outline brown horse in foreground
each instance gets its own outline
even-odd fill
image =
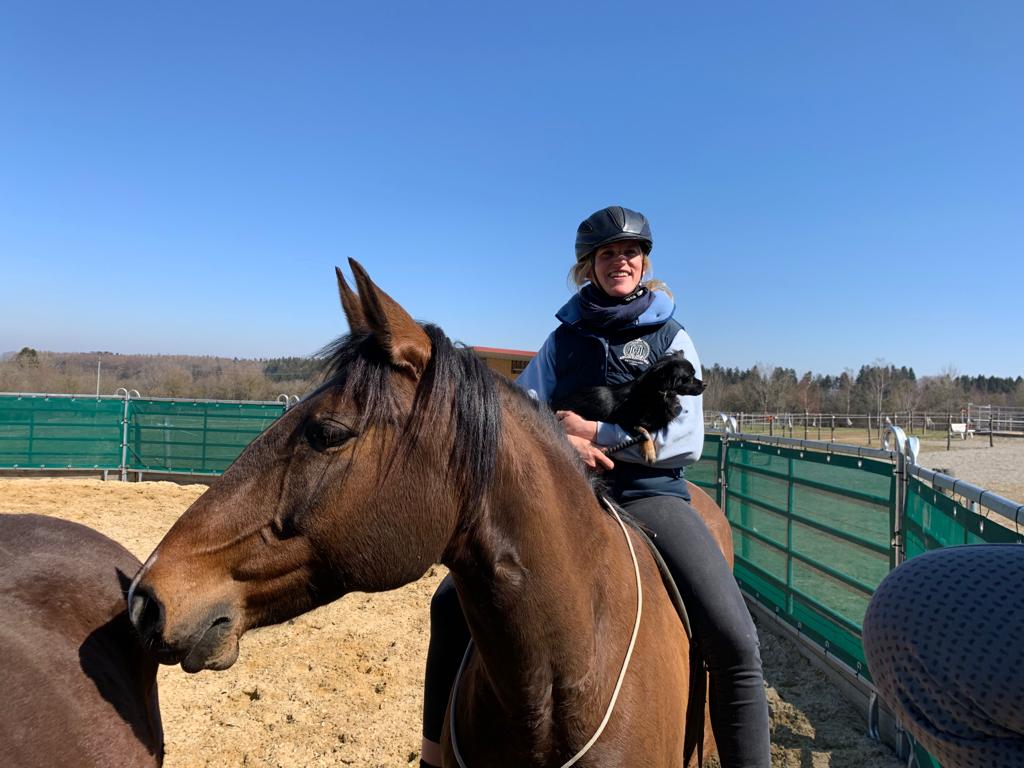
[[[437,561],[452,572],[476,647],[462,675],[455,713],[460,747],[467,766],[560,766],[593,736],[608,707],[635,623],[638,598],[633,564],[622,528],[599,504],[575,454],[550,415],[512,385],[493,375],[471,350],[455,348],[437,327],[418,325],[352,261],[359,296],[337,275],[351,334],[331,346],[327,382],[276,421],[174,525],[135,578],[129,598],[131,620],[166,663],[179,663],[187,671],[228,668],[238,658],[240,635],[254,627],[280,622],[352,592],[389,590],[418,579]],[[705,729],[703,670],[692,663],[689,644],[651,555],[631,531],[643,584],[643,612],[635,649],[611,720],[579,766],[682,766],[692,762]],[[731,555],[728,526],[714,504],[701,493],[696,497],[724,551]],[[456,765],[449,743],[444,764]]]
[[[0,515],[0,766],[100,768],[159,766],[163,758],[163,736],[157,694],[157,661],[144,651],[127,617],[124,599],[130,578],[140,567],[139,561],[120,545],[88,527],[60,519],[35,515]]]

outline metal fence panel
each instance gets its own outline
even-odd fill
[[[880,457],[832,453],[835,447],[778,445],[776,441],[730,435],[724,443],[716,434],[706,436],[705,457],[696,467],[697,484],[722,494],[723,489],[712,486],[712,468],[719,467],[726,482],[724,510],[733,530],[736,578],[745,591],[864,678],[870,680],[860,638],[864,612],[879,582],[897,564],[897,510],[902,504],[905,557],[909,558],[934,548],[977,543],[1024,543],[1024,533],[1008,525],[1002,497],[991,496],[991,517],[978,512],[987,496],[972,487],[970,498],[940,490],[947,487],[949,478],[937,476],[926,481],[909,476],[904,486],[892,462]],[[911,748],[919,765],[940,768],[937,761],[911,739]]]
[[[284,412],[284,404],[202,401],[132,400],[129,418],[128,441],[128,468],[133,471],[156,471],[198,474],[220,474],[231,464],[246,446]]]
[[[894,522],[895,476],[891,462],[763,444],[741,440],[726,443],[725,472],[727,487],[725,513],[733,528],[737,578],[746,591],[854,669],[867,674],[859,630],[871,595],[892,564],[891,532]]]
[[[701,458],[698,462],[686,469],[686,478],[705,491],[720,504],[721,500],[719,476],[719,464],[722,448],[721,438],[717,435],[706,435]]]
[[[1024,535],[983,516],[960,504],[956,500],[916,478],[910,478],[907,496],[906,523],[906,554],[908,558],[936,548],[978,543],[1024,543]]]
[[[121,398],[61,397],[42,395],[0,396],[0,467],[15,469],[117,469],[120,463],[124,402]]]
[[[0,395],[0,469],[87,469],[116,470],[122,468],[133,471],[154,471],[200,474],[218,474],[224,471],[254,438],[285,411],[284,403],[151,400],[110,397],[27,395]]]

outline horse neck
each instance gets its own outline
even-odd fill
[[[507,715],[540,729],[550,727],[551,719],[544,710],[564,710],[571,699],[581,717],[587,718],[588,700],[606,702],[634,617],[636,593],[632,566],[621,529],[601,508],[566,448],[536,436],[537,430],[524,429],[518,424],[506,424],[495,483],[477,522],[468,528],[464,541],[447,563],[453,575],[492,695]]]

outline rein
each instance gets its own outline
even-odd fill
[[[618,698],[634,649],[641,621],[643,600],[641,579],[636,555],[633,544],[626,527],[614,506],[606,497],[602,496],[600,501],[612,514],[622,530],[628,546],[633,564],[637,588],[637,599],[636,618],[627,650],[606,712],[602,721],[594,734],[582,748],[566,762],[560,768],[568,768],[578,762],[596,742],[607,726]],[[460,752],[456,730],[456,706],[460,681],[473,648],[473,644],[470,640],[452,687],[449,723],[452,749],[459,768],[468,768]]]
[[[611,446],[602,448],[602,451],[607,455],[611,455],[644,441],[650,439],[649,433],[647,434],[636,434]]]

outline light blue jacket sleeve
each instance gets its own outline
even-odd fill
[[[556,381],[555,372],[555,351],[554,332],[547,338],[539,351],[517,378],[515,384],[524,390],[533,398],[544,404],[549,403],[554,390]]]
[[[704,439],[704,425],[702,395],[694,396],[679,396],[682,409],[679,415],[663,429],[652,434],[656,455],[655,467],[676,468],[692,464],[700,460]],[[694,344],[686,331],[681,328],[665,352],[683,351],[685,358],[693,364],[697,377],[703,379],[702,367]],[[628,439],[631,435],[619,425],[599,422],[596,443],[605,447],[614,445]],[[644,463],[640,450],[636,445],[615,454],[613,460]]]

